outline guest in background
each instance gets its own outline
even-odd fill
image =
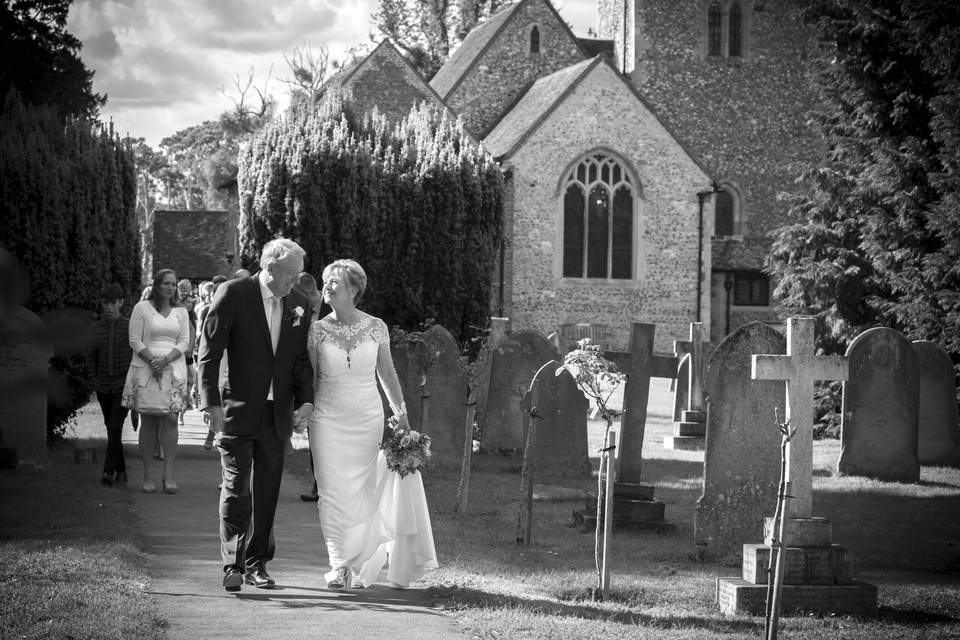
[[[209,310],[210,304],[222,284],[228,281],[226,277],[222,275],[217,275],[212,278],[208,303],[198,312],[197,329],[197,341],[195,347],[195,352],[199,353],[199,336],[202,335],[203,324]],[[203,444],[203,448],[209,452],[212,448],[216,435],[214,431],[208,427],[208,433]],[[223,360],[221,362],[221,378],[225,378],[228,359],[228,355],[225,351]]]
[[[164,408],[170,407],[164,415],[148,415],[142,412],[139,442],[144,469],[143,492],[150,493],[157,491],[152,473],[149,453],[158,436],[163,445],[164,453],[162,480],[164,493],[175,493],[179,490],[174,478],[174,465],[176,458],[178,438],[177,415],[186,402],[187,369],[183,355],[187,350],[190,334],[188,313],[179,300],[176,273],[169,269],[162,269],[155,275],[149,299],[141,301],[133,308],[129,328],[129,342],[133,352],[124,391],[124,405],[133,407],[138,387],[146,387],[152,378],[160,382],[159,386],[169,394],[169,401],[164,400]]]
[[[121,403],[125,380],[132,353],[129,343],[129,318],[121,314],[124,297],[123,291],[118,284],[107,284],[102,288],[100,296],[101,318],[93,323],[94,344],[89,356],[89,367],[93,380],[93,388],[102,411],[104,422],[107,432],[107,447],[101,481],[104,486],[125,485],[128,481],[122,441],[122,432],[127,410]]]
[[[311,324],[316,321],[321,317],[321,309],[324,303],[323,296],[318,288],[316,280],[312,275],[306,272],[302,272],[299,276],[299,280],[296,286],[307,298],[310,303],[312,312],[310,320]],[[311,475],[313,476],[311,492],[299,495],[302,501],[309,502],[317,502],[319,498],[314,468],[313,457],[311,453],[310,460]],[[323,311],[323,315],[328,312],[329,308]]]
[[[194,395],[194,390],[196,386],[196,370],[194,364],[194,346],[197,340],[197,316],[195,312],[196,300],[193,294],[193,286],[189,279],[183,278],[178,283],[178,293],[181,301],[187,311],[190,324],[190,336],[187,351],[184,355],[188,375],[187,392],[187,405],[184,410],[179,413],[178,420],[179,425],[184,425],[185,410],[191,406],[190,402]]]

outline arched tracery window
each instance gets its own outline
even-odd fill
[[[533,26],[530,30],[529,35],[529,54],[539,54],[540,50],[540,31],[537,26]]]
[[[720,56],[722,52],[721,46],[722,42],[722,16],[720,4],[715,1],[708,6],[708,55],[713,56]]]
[[[571,168],[564,180],[563,203],[563,241],[562,278],[632,279],[634,271],[634,203],[637,186],[626,169],[612,156],[602,153],[592,153]]]
[[[728,55],[731,57],[742,57],[742,14],[741,7],[739,2],[735,2],[730,6],[729,19],[729,32]]]

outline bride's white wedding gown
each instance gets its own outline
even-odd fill
[[[324,576],[329,583],[339,567],[348,566],[363,585],[368,586],[376,582],[385,563],[389,560],[386,580],[398,586],[407,586],[437,564],[428,508],[420,473],[411,474],[402,479],[388,469],[380,447],[384,426],[383,406],[376,382],[377,355],[381,344],[389,348],[389,333],[383,320],[366,315],[354,325],[341,325],[328,317],[315,322],[310,328],[308,345],[315,363],[315,408],[311,418],[309,436],[319,495],[318,505],[321,525],[332,570]]]

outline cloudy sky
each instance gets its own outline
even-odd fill
[[[369,41],[371,17],[378,0],[73,0],[67,28],[83,42],[82,57],[87,67],[95,71],[94,90],[108,95],[108,101],[101,113],[103,120],[112,118],[119,133],[144,138],[155,148],[163,138],[186,127],[213,119],[233,104],[221,89],[236,97],[235,85],[238,74],[244,82],[252,68],[259,87],[270,77],[267,89],[283,106],[288,88],[281,80],[290,76],[283,56],[306,42],[327,46],[332,60],[341,60],[350,47]],[[596,0],[555,0],[555,6],[577,35],[585,35],[588,28],[595,26]]]

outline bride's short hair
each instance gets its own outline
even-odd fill
[[[362,298],[367,285],[367,276],[364,270],[359,263],[351,259],[338,259],[326,266],[322,273],[322,278],[325,283],[329,276],[334,273],[340,274],[357,292],[354,298],[354,304],[357,305]]]

